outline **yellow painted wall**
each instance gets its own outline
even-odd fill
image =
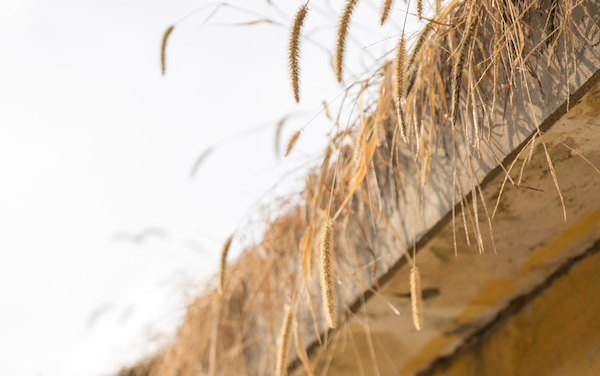
[[[570,271],[560,277],[545,291],[530,302],[517,314],[484,334],[479,342],[455,355],[448,365],[434,371],[431,375],[440,376],[467,376],[471,375],[486,376],[539,375],[543,376],[574,375],[600,375],[600,252],[594,252],[574,264]]]

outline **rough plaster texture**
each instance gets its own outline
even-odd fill
[[[448,376],[459,375],[463,376],[538,375],[552,376],[567,375],[600,375],[600,300],[597,296],[597,289],[600,284],[600,241],[583,255],[567,263],[546,286],[518,311],[511,315],[505,315],[479,336],[470,344],[445,361],[439,363],[425,374],[431,376]]]

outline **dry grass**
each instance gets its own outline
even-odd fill
[[[512,2],[485,0],[455,0],[436,10],[433,21],[423,18],[424,26],[414,39],[409,35],[399,41],[415,41],[409,59],[395,57],[401,64],[382,59],[380,65],[347,88],[348,100],[345,106],[355,106],[356,119],[344,124],[333,113],[329,144],[320,165],[308,176],[299,200],[286,206],[285,214],[268,222],[261,243],[248,246],[237,261],[227,267],[227,287],[220,296],[217,286],[209,285],[205,293],[189,305],[185,319],[171,343],[154,358],[148,374],[165,376],[206,374],[211,368],[216,375],[263,374],[272,372],[278,361],[278,323],[287,322],[281,309],[292,295],[296,298],[297,343],[322,343],[327,327],[335,327],[352,314],[351,305],[367,288],[377,293],[377,279],[382,275],[380,259],[401,258],[413,240],[401,237],[400,227],[417,221],[407,215],[410,200],[419,201],[432,183],[453,193],[443,198],[452,209],[454,223],[456,210],[460,210],[467,238],[472,233],[479,249],[483,252],[483,239],[479,226],[479,219],[492,221],[485,205],[478,205],[477,200],[485,201],[478,184],[494,145],[506,142],[508,131],[519,124],[538,124],[528,109],[533,99],[544,95],[534,76],[563,77],[573,71],[572,44],[578,30],[572,13],[586,6],[586,2],[531,0]],[[342,82],[344,55],[350,22],[357,0],[348,0],[341,14],[336,39],[334,65],[337,81]],[[423,326],[419,271],[415,267],[410,272],[411,296],[414,326],[419,329]],[[536,128],[512,130],[536,135],[535,139],[544,145],[543,134]],[[322,281],[312,275],[313,264],[322,267]],[[300,130],[289,140],[286,155],[292,149],[299,136]],[[316,361],[310,358],[301,360],[309,373]],[[569,92],[562,87],[550,87],[562,96]],[[380,248],[379,238],[395,244]],[[557,188],[556,175],[548,158],[548,165]],[[463,199],[470,191],[474,193],[470,203]],[[388,218],[392,209],[400,218]],[[219,333],[212,342],[209,333]],[[294,22],[292,40],[298,25]]]

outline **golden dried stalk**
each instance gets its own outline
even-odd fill
[[[284,156],[287,157],[290,153],[298,139],[301,133],[301,130],[298,130],[292,135],[288,141],[285,152]]]
[[[170,35],[174,29],[174,25],[170,25],[165,31],[163,35],[161,46],[161,71],[163,76],[165,75],[166,69],[166,48],[168,39]]]
[[[289,65],[291,77],[291,81],[295,100],[298,104],[300,100],[299,91],[299,60],[300,38],[301,29],[308,9],[306,4],[300,7],[296,14],[291,33],[289,47]]]
[[[275,373],[276,376],[287,376],[287,360],[291,335],[291,330],[293,319],[293,315],[292,308],[288,307],[285,314],[283,323],[281,329],[279,339],[279,345],[277,353],[277,357]]]
[[[222,249],[221,255],[221,259],[219,275],[219,285],[218,290],[221,295],[223,294],[225,282],[225,276],[226,272],[227,260],[226,262],[228,252],[233,238],[232,234],[225,242]]]
[[[411,299],[412,317],[414,326],[419,332],[422,328],[423,323],[422,304],[422,295],[420,274],[416,265],[411,268],[410,275],[410,291]]]
[[[335,294],[334,267],[334,263],[332,245],[331,224],[328,222],[324,227],[322,231],[321,250],[321,276],[322,298],[325,305],[328,326],[333,329],[337,328],[338,324],[337,311],[337,299]]]
[[[341,17],[339,23],[337,34],[336,48],[335,67],[336,78],[338,82],[342,82],[343,65],[343,61],[345,49],[345,44],[351,18],[354,9],[358,1],[359,0],[348,0],[345,7]]]

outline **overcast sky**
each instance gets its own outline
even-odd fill
[[[260,236],[260,204],[299,187],[306,170],[316,161],[330,126],[321,114],[306,128],[292,157],[281,160],[274,156],[275,125],[283,116],[291,115],[283,130],[282,142],[319,112],[321,100],[335,103],[343,87],[335,83],[328,55],[321,48],[333,46],[335,18],[343,3],[320,1],[310,8],[305,27],[310,39],[302,42],[302,106],[294,103],[287,72],[287,42],[291,20],[302,1],[282,2],[282,9],[269,7],[264,0],[230,1],[252,9],[255,14],[233,7],[222,7],[206,22],[214,7],[207,1],[161,0],[6,0],[0,1],[0,266],[0,375],[106,375],[152,351],[169,337],[180,320],[187,297],[202,290],[205,281],[216,269],[222,241],[235,229],[244,229],[232,249],[232,259],[248,241]],[[394,41],[378,41],[399,31],[391,24],[378,35],[368,33],[361,22],[378,25],[377,2],[366,1],[353,27],[364,37],[351,43],[348,79],[390,48]],[[159,47],[164,29],[197,8],[201,8],[176,26],[167,46],[167,76],[160,76]],[[189,174],[196,160],[208,147],[214,147],[192,179]],[[247,26],[236,25],[264,18],[274,22]],[[399,24],[405,15],[397,7],[393,14]]]

